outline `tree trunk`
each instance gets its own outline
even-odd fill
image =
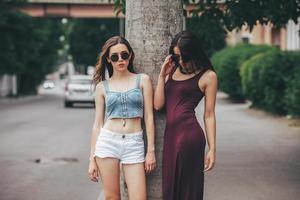
[[[181,0],[126,0],[126,16],[125,31],[126,37],[129,41],[136,55],[134,64],[138,72],[142,72],[148,74],[151,78],[154,88],[156,85],[158,76],[160,71],[161,65],[168,54],[168,49],[172,39],[176,33],[182,31],[183,27],[183,8]],[[147,199],[151,200],[158,199],[162,199],[162,156],[163,138],[165,126],[165,120],[164,113],[160,112],[155,113],[156,139],[156,152],[157,166],[156,170],[149,175],[147,175]],[[127,194],[123,187],[124,184],[122,184],[122,199],[127,199]]]

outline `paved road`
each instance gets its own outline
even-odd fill
[[[81,107],[73,109],[64,109],[62,98],[58,96],[39,96],[41,97],[28,99],[18,102],[10,103],[4,102],[0,107],[0,175],[0,200],[52,200],[71,199],[76,200],[97,199],[99,192],[99,185],[91,183],[87,177],[90,132],[94,114],[94,110],[90,107]],[[40,164],[35,162],[40,160]]]
[[[217,113],[218,119],[217,161],[215,170],[206,174],[205,197],[206,200],[296,200],[300,199],[300,127],[290,127],[288,121],[277,117],[273,117],[262,112],[249,110],[247,104],[230,104],[221,94],[218,101]]]
[[[82,107],[67,109],[63,108],[62,97],[58,96],[40,96],[40,97],[9,103],[0,100],[0,200],[58,200],[65,199],[80,200],[97,199],[100,189],[99,185],[89,182],[86,172],[88,163],[89,143],[91,125],[93,120],[94,110],[88,107]],[[217,110],[218,132],[218,144],[217,165],[214,171],[206,174],[205,200],[298,200],[300,195],[300,127],[289,127],[287,121],[280,118],[275,118],[258,111],[249,111],[246,104],[232,104],[225,99],[223,95],[219,95]]]

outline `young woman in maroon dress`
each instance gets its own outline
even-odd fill
[[[157,111],[165,106],[166,112],[166,126],[164,138],[163,163],[163,200],[203,200],[204,172],[210,170],[214,167],[216,148],[216,131],[215,106],[217,87],[217,77],[209,60],[201,48],[199,40],[193,35],[187,31],[183,31],[175,36],[171,44],[170,51],[170,55],[166,57],[161,69],[156,90],[155,89],[154,106]],[[195,108],[204,96],[204,114],[205,132],[203,131],[196,118],[195,113]],[[208,145],[208,150],[205,157],[205,152],[206,138]]]

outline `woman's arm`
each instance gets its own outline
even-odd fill
[[[154,97],[154,106],[155,110],[159,110],[164,106],[165,98],[164,93],[165,81],[166,77],[161,75],[161,73],[158,78],[157,86],[156,87]]]
[[[165,83],[168,79],[168,75],[171,71],[172,70],[172,66],[171,55],[167,56],[161,68],[161,70],[158,79],[157,85],[155,90],[154,99],[154,106],[155,110],[159,110],[162,108],[163,108],[165,101],[164,91]]]
[[[205,171],[211,170],[214,166],[215,162],[216,142],[216,126],[215,105],[216,101],[217,85],[217,76],[215,72],[211,71],[209,71],[204,78],[205,92],[205,99],[204,116],[204,120],[206,133],[209,149],[209,150],[206,156],[205,165]]]
[[[146,128],[147,140],[147,145],[148,143],[147,150],[145,164],[145,168],[146,172],[148,172],[152,171],[155,167],[156,162],[155,155],[155,138],[154,131],[155,133],[154,127],[153,106],[153,90],[151,81],[148,75],[144,74],[142,74],[141,80],[142,84],[141,87],[142,87],[144,102],[144,119]]]
[[[97,182],[98,172],[98,170],[94,156],[96,142],[100,131],[102,126],[103,126],[104,120],[104,109],[105,103],[103,89],[103,85],[101,82],[97,84],[95,94],[95,117],[92,129],[91,140],[91,147],[89,159],[90,160],[89,169],[89,173],[88,171],[91,180]]]
[[[103,84],[100,82],[101,83],[97,84],[95,94],[95,116],[93,125],[92,129],[91,142],[90,161],[94,161],[94,157],[93,157],[95,149],[96,141],[102,126],[103,126],[104,120],[104,109],[105,103],[103,89]]]

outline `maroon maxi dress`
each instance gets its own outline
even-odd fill
[[[170,74],[165,86],[166,118],[166,126],[164,138],[163,161],[163,200],[203,200],[204,168],[204,157],[206,140],[204,133],[195,116],[195,108],[204,96],[203,92],[199,89],[198,82],[204,71],[202,71],[190,79],[180,81],[172,79],[173,74],[176,69],[175,67]]]

